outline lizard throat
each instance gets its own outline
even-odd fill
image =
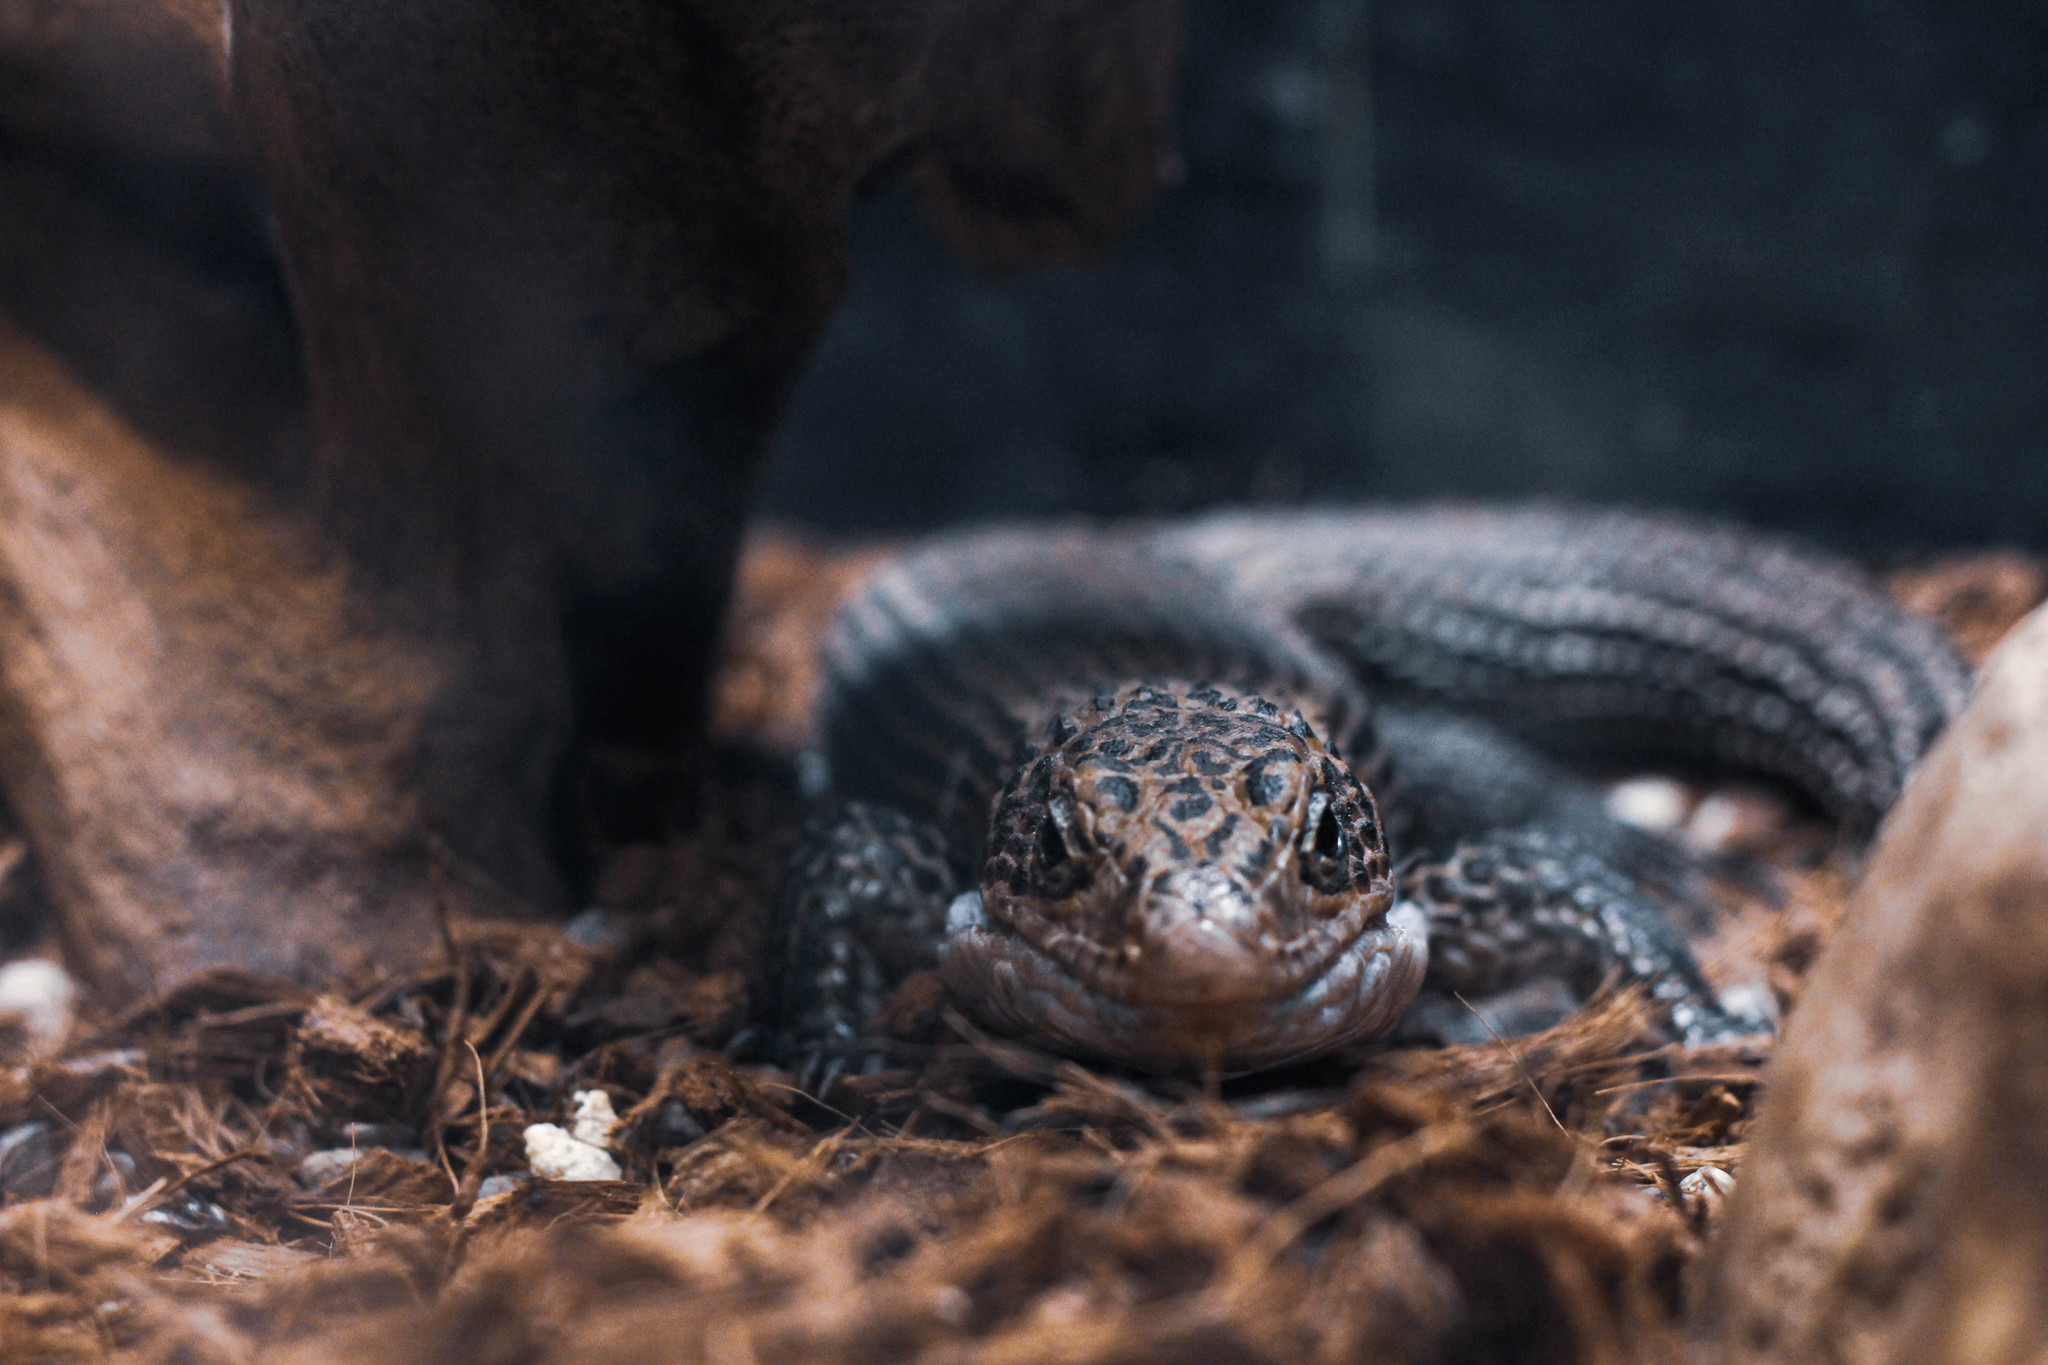
[[[1226,1075],[1255,1071],[1311,1057],[1351,1043],[1366,1041],[1391,1030],[1420,988],[1427,963],[1427,920],[1419,907],[1401,902],[1326,964],[1324,970],[1286,993],[1260,999],[1132,1001],[1104,993],[1070,973],[1052,956],[989,922],[976,891],[955,899],[940,952],[941,971],[950,994],[978,1022],[1001,1033],[1025,1037],[1059,1049],[1155,1071],[1215,1070]]]

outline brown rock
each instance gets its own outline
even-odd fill
[[[1864,882],[1814,972],[1774,1064],[1758,1128],[1704,1281],[1703,1326],[1720,1360],[1751,1362],[2041,1362],[2048,1337],[2048,988],[2048,614],[2036,611],[1992,657],[1979,695],[1923,764],[1887,823]]]

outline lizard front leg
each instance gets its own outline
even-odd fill
[[[1424,995],[1474,997],[1491,995],[1543,979],[1559,980],[1582,1002],[1604,983],[1641,987],[1671,1033],[1690,1046],[1769,1032],[1769,1022],[1724,1006],[1662,909],[1584,840],[1570,832],[1534,826],[1501,831],[1461,845],[1447,859],[1414,869],[1404,880],[1404,896],[1422,906],[1430,918],[1430,962]]]
[[[802,1084],[822,1095],[842,1073],[879,1071],[885,1059],[876,1021],[896,988],[913,972],[934,968],[956,882],[942,833],[887,806],[843,801],[813,818],[788,862],[777,909],[774,1051],[798,1070]]]

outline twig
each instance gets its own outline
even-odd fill
[[[488,1086],[483,1062],[474,1044],[465,1040],[476,1068],[478,1093],[478,1126],[477,1149],[467,1166],[450,1209],[450,1218],[458,1222],[465,1218],[475,1203],[489,1155],[489,1123]]]
[[[352,1205],[357,1179],[360,1169],[360,1153],[358,1139],[359,1135],[353,1127],[350,1130],[350,1176],[349,1185],[344,1197],[343,1206],[346,1210]]]
[[[1756,1074],[1734,1073],[1708,1073],[1704,1074],[1678,1075],[1621,1083],[1595,1091],[1595,1095],[1604,1095],[1641,1088],[1690,1082],[1725,1084],[1743,1084],[1761,1087],[1767,1084],[1765,1078]]]
[[[469,973],[453,932],[444,869],[446,850],[438,835],[429,835],[431,893],[439,932],[454,982],[450,1011],[445,1023],[443,1048],[437,1063],[435,1080],[428,1097],[428,1121],[433,1148],[458,1195],[460,1187],[446,1152],[442,1101],[454,1073],[456,1040],[465,1038],[470,992]]]
[[[1521,1056],[1497,1030],[1489,1018],[1466,1000],[1461,994],[1453,992],[1453,998],[1470,1011],[1507,1054],[1524,1081],[1558,1131],[1576,1143],[1579,1137],[1563,1124],[1529,1072]]]
[[[784,1192],[800,1179],[814,1172],[816,1178],[821,1180],[829,1172],[831,1161],[845,1144],[844,1134],[834,1133],[818,1141],[806,1155],[790,1165],[772,1187],[757,1200],[752,1211],[757,1214],[764,1214]]]
[[[536,973],[529,973],[528,978],[531,988],[524,1005],[509,1030],[494,1051],[485,1068],[486,1075],[494,1080],[546,1000],[548,989]]]
[[[180,1190],[195,1180],[254,1155],[260,1154],[260,1148],[247,1147],[205,1164],[168,1182],[159,1181],[160,1188],[153,1186],[127,1202],[114,1216],[114,1221],[121,1221],[131,1214],[162,1202],[164,1198]]]
[[[784,1091],[814,1104],[851,1125],[859,1122],[854,1116],[828,1103],[821,1097],[794,1085],[770,1080],[763,1080],[759,1082],[761,1089]]]
[[[129,1197],[113,1215],[111,1221],[120,1222],[136,1209],[155,1199],[170,1183],[168,1177],[159,1177],[146,1188]]]
[[[1003,1138],[1006,1131],[1000,1124],[976,1107],[961,1103],[929,1090],[920,1090],[917,1095],[918,1102],[923,1108],[964,1123],[991,1138]]]

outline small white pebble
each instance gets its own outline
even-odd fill
[[[602,1148],[608,1145],[610,1136],[618,1121],[607,1092],[598,1088],[574,1092],[575,1111],[571,1135],[578,1141],[594,1147]]]
[[[561,926],[564,936],[581,946],[601,951],[613,951],[623,946],[627,936],[627,925],[624,919],[605,907],[591,906]]]
[[[1689,1204],[1697,1205],[1708,1216],[1715,1215],[1735,1188],[1734,1176],[1716,1167],[1705,1165],[1680,1181],[1679,1191]]]
[[[341,1148],[318,1150],[307,1154],[298,1165],[298,1178],[300,1183],[310,1189],[320,1189],[343,1178],[360,1158],[361,1153],[358,1149]]]
[[[529,1177],[512,1173],[500,1173],[486,1178],[479,1184],[478,1199],[483,1200],[514,1192],[527,1182]]]
[[[18,1017],[32,1044],[39,1047],[48,1047],[61,1041],[70,1029],[77,988],[66,972],[56,964],[42,959],[23,959],[0,966],[0,1015],[9,1014]]]
[[[561,1181],[618,1180],[623,1172],[611,1155],[600,1148],[578,1140],[555,1124],[541,1123],[527,1126],[523,1134],[529,1166],[534,1176],[543,1179]]]
[[[1711,853],[1752,852],[1764,848],[1773,836],[1783,831],[1794,817],[1787,803],[1773,792],[1738,786],[1711,792],[1701,800],[1685,823],[1684,836],[1697,848]]]
[[[934,1315],[949,1326],[962,1327],[970,1320],[973,1306],[971,1298],[967,1293],[956,1286],[942,1285],[932,1291],[931,1302]]]
[[[1760,982],[1748,982],[1733,986],[1719,994],[1719,1002],[1724,1012],[1737,1018],[1757,1022],[1760,1031],[1773,1031],[1779,1023],[1779,1012],[1775,995],[1767,984]]]
[[[1686,819],[1690,804],[1689,794],[1682,784],[1672,779],[1660,777],[1641,777],[1617,783],[1609,790],[1606,800],[1608,811],[1617,820],[1640,828],[1662,831],[1675,830]]]

